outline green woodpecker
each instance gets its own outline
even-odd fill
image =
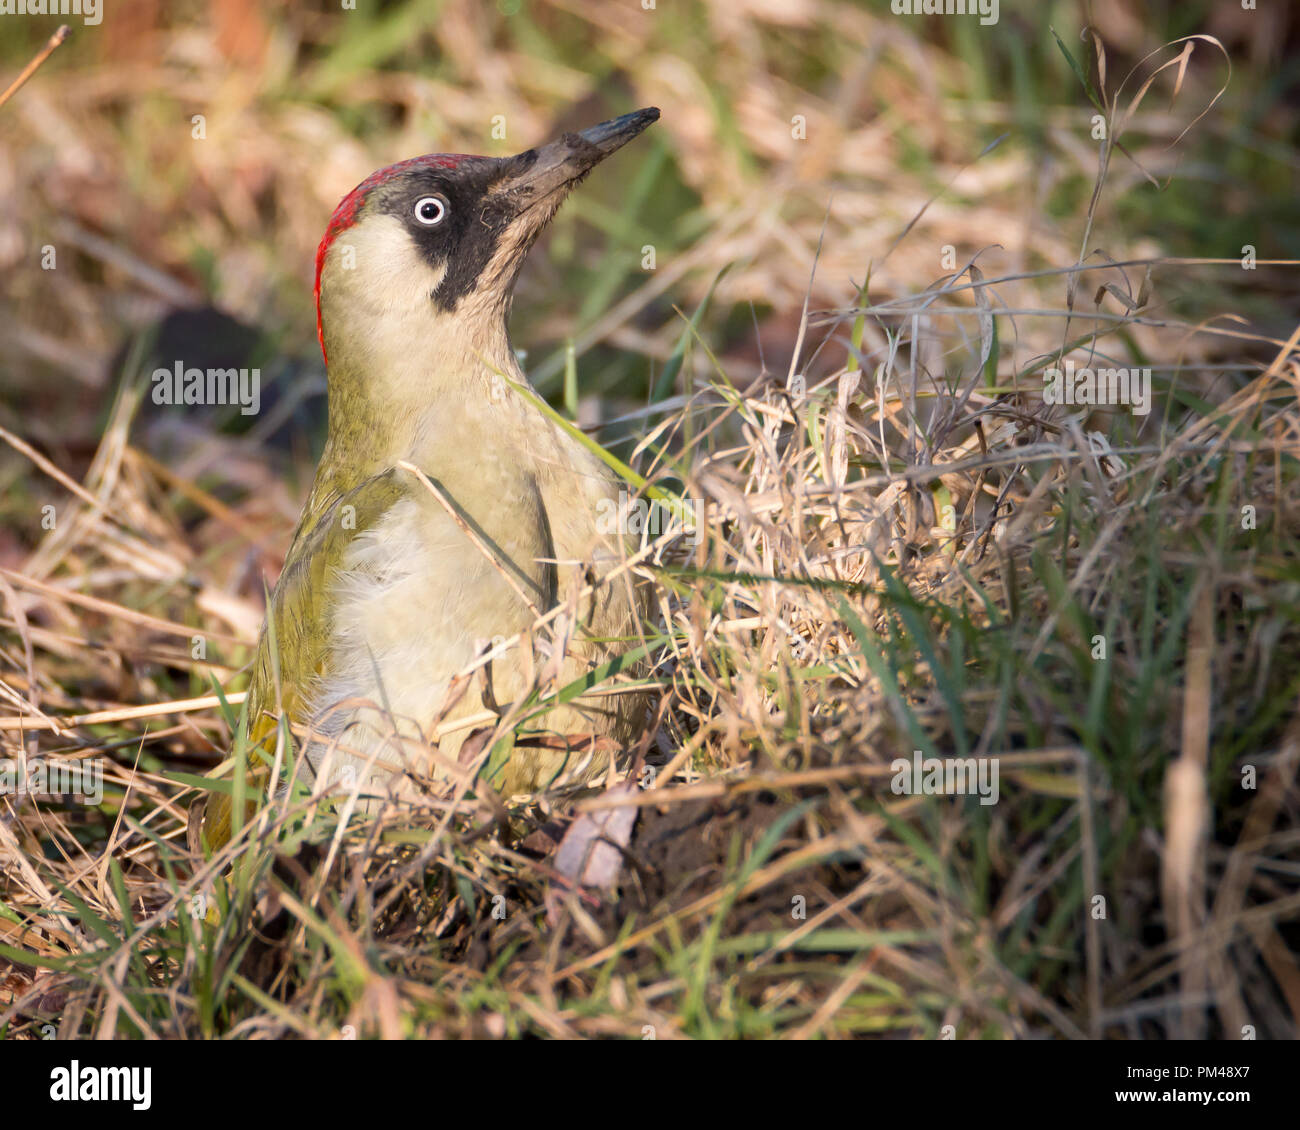
[[[272,746],[280,711],[305,735],[299,774],[323,788],[339,781],[398,788],[411,768],[436,777],[454,776],[465,740],[490,706],[501,710],[528,692],[544,669],[562,686],[634,645],[640,604],[627,571],[590,591],[556,648],[515,645],[470,680],[454,680],[459,672],[625,558],[623,535],[601,519],[617,504],[619,488],[602,463],[534,404],[509,339],[507,321],[514,285],[526,254],[568,193],[595,165],[657,120],[660,111],[648,107],[509,158],[437,154],[406,160],[372,174],[337,206],[316,256],[317,324],[328,373],[328,438],[259,640],[247,702],[250,744]],[[490,783],[505,795],[588,781],[609,768],[611,752],[630,740],[641,723],[643,705],[634,695],[575,698],[532,725],[550,733],[552,741],[518,746]],[[231,802],[214,793],[192,813],[193,832],[211,851],[229,839]]]

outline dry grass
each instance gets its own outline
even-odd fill
[[[654,273],[569,271],[578,294],[606,286],[607,304],[579,312],[583,380],[604,346],[650,359],[650,403],[591,381],[607,418],[597,433],[635,469],[636,490],[696,505],[700,536],[650,530],[627,570],[653,583],[657,606],[642,632],[656,701],[640,752],[652,766],[619,898],[547,897],[554,800],[504,807],[484,788],[391,805],[375,820],[300,790],[267,804],[224,854],[206,862],[187,851],[184,810],[219,762],[224,782],[245,755],[214,681],[236,692],[261,615],[260,569],[274,569],[300,493],[242,438],[210,433],[185,463],[152,454],[129,391],[116,398],[88,459],[44,415],[6,431],[23,497],[0,575],[0,749],[5,757],[94,762],[107,777],[101,805],[0,796],[0,1031],[11,1036],[287,1036],[782,1036],[1013,1037],[1294,1036],[1300,1012],[1295,771],[1300,754],[1300,510],[1300,332],[1204,318],[1242,284],[1236,260],[1171,261],[1150,239],[1124,239],[1110,201],[1173,160],[1166,151],[1224,84],[1205,43],[1185,83],[1165,70],[1116,136],[1142,77],[1124,87],[1091,68],[1112,142],[1085,145],[1089,107],[1043,126],[1050,162],[1027,146],[970,144],[933,74],[963,60],[849,5],[806,4],[783,16],[734,2],[707,6],[713,25],[700,52],[632,10],[580,19],[560,3],[544,12],[636,87],[627,104],[659,104],[686,212],[669,234]],[[140,133],[176,91],[227,123],[172,179],[149,185],[155,233],[65,213],[65,236],[103,272],[83,270],[47,297],[15,343],[97,390],[95,358],[112,351],[103,308],[114,291],[128,324],[185,295],[178,231],[211,254],[215,296],[235,314],[277,308],[299,344],[311,335],[303,287],[281,264],[304,264],[333,199],[380,161],[420,150],[432,116],[441,135],[472,137],[509,75],[513,137],[542,135],[553,104],[579,101],[596,84],[564,60],[525,67],[468,5],[449,5],[439,28],[464,64],[437,79],[378,67],[347,93],[401,111],[381,142],[362,148],[329,109],[347,73],[335,53],[276,88],[276,36],[241,46],[175,32],[160,66],[60,72],[58,82],[87,111],[84,154],[125,178],[113,151],[150,152]],[[1064,362],[1153,368],[1151,413],[1044,404],[1042,370]],[[915,751],[997,763],[1000,798],[897,795],[890,763]],[[8,110],[6,140],[40,142],[60,110],[35,79]],[[30,161],[15,194],[20,214],[40,213],[36,184],[78,200],[65,159],[43,181]],[[587,216],[633,264],[651,218],[623,225],[591,200]],[[223,79],[220,54],[242,51],[274,97]],[[1077,176],[1097,188],[1063,224],[1045,201]],[[709,316],[756,303],[757,343]],[[816,47],[835,52],[817,95],[798,85]],[[204,183],[221,187],[187,224],[171,223]],[[525,318],[520,338],[565,339],[570,331]],[[20,277],[14,306],[36,311],[39,281]],[[547,389],[564,367],[560,354],[529,367]],[[309,42],[326,33],[308,16],[287,25]],[[808,114],[809,142],[791,143],[789,118]],[[726,113],[706,93],[710,74],[726,82]],[[575,229],[560,226],[551,249],[563,262]],[[39,529],[45,498],[57,498],[55,528]],[[563,635],[563,607],[538,632]],[[579,797],[578,811],[625,802]]]

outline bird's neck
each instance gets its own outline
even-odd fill
[[[451,315],[408,317],[386,315],[382,333],[355,336],[355,340],[329,342],[329,431],[319,474],[337,480],[329,484],[342,492],[417,452],[430,427],[453,434],[471,414],[477,419],[493,412],[501,399],[499,393],[511,380],[524,381],[509,340],[504,310],[494,317],[464,318]]]

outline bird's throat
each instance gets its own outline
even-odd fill
[[[426,313],[422,319],[395,319],[399,325],[357,339],[356,344],[331,344],[328,372],[329,422],[327,457],[345,464],[358,481],[418,455],[431,430],[454,433],[467,421],[513,414],[508,402],[515,399],[510,383],[525,381],[509,342],[504,315],[484,320]]]

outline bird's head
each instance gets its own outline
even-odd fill
[[[316,280],[318,335],[333,380],[336,363],[346,360],[349,367],[383,365],[386,355],[419,351],[422,342],[476,342],[483,334],[502,332],[516,278],[528,249],[555,213],[566,194],[598,163],[658,119],[659,110],[647,107],[508,158],[430,153],[376,171],[340,202],[317,251]]]

